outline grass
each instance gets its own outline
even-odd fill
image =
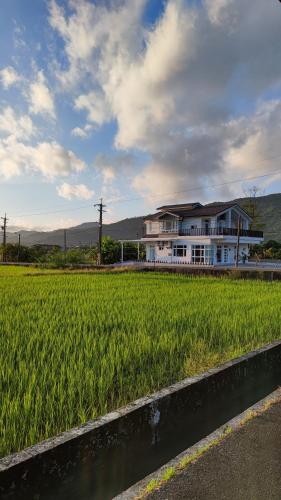
[[[0,419],[0,456],[16,451],[109,411],[148,393],[246,352],[280,337],[281,313],[281,282],[243,281],[151,273],[102,273],[78,274],[52,273],[24,268],[0,267],[0,392],[1,396]]]

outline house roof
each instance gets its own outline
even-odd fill
[[[193,209],[198,207],[202,207],[202,204],[198,202],[193,202],[195,203],[176,204],[170,205],[165,205],[157,208],[157,210],[171,211],[172,209],[173,213],[175,210],[186,210]]]
[[[217,215],[226,210],[232,207],[237,207],[241,210],[250,218],[246,211],[240,207],[237,203],[221,203],[217,204],[208,205],[204,206],[202,205],[198,207],[185,210],[183,209],[177,210],[179,209],[174,209],[166,210],[166,214],[173,215],[179,217],[189,218],[205,216],[212,216]],[[156,220],[160,218],[160,217],[164,215],[165,211],[164,210],[151,215],[144,220]]]

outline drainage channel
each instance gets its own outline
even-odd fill
[[[273,391],[281,385],[281,341],[272,344],[196,377],[182,381],[151,396],[137,401],[96,421],[72,430],[22,452],[0,460],[0,499],[27,500],[37,499],[44,500],[104,500],[111,499],[158,468]]]

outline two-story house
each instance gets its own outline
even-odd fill
[[[204,205],[197,202],[184,204],[162,206],[158,208],[158,212],[145,219],[145,234],[141,240],[146,246],[146,255],[147,261],[155,261],[169,263],[183,263],[213,265],[220,264],[232,264],[236,262],[237,246],[239,241],[239,259],[247,260],[249,253],[249,246],[259,244],[263,241],[263,232],[250,230],[251,218],[237,203],[231,203]]]

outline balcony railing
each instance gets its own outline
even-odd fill
[[[204,227],[202,228],[196,228],[192,229],[188,228],[181,228],[177,231],[170,231],[171,234],[181,236],[237,236],[237,228],[233,228],[217,227],[211,228]],[[240,236],[242,237],[263,238],[263,231],[253,230],[240,229]],[[143,236],[147,238],[160,237],[164,234],[167,235],[169,231],[162,232],[162,230],[159,234],[155,234],[145,233]]]

